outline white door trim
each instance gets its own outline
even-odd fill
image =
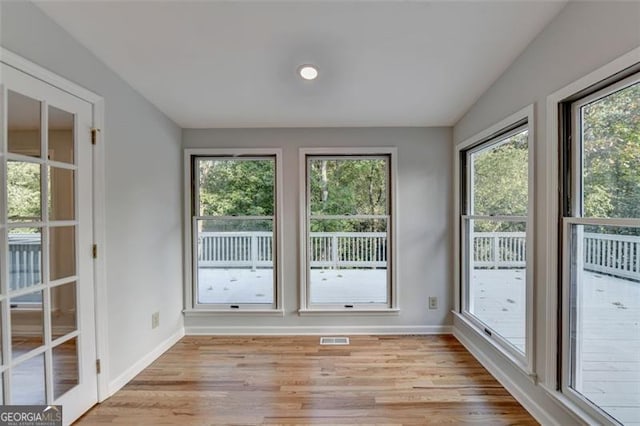
[[[106,229],[105,197],[104,112],[104,101],[103,97],[66,79],[0,46],[0,62],[12,67],[92,104],[93,127],[101,130],[98,134],[98,139],[93,151],[93,209],[94,243],[98,248],[98,256],[94,261],[94,272],[96,332],[96,350],[97,358],[101,360],[101,372],[97,376],[98,390],[98,402],[104,401],[108,396],[108,318],[107,305],[105,241]]]

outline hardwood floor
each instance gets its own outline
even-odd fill
[[[417,425],[434,424],[538,424],[527,412],[464,348],[453,336],[354,336],[349,346],[319,346],[319,337],[216,337],[192,336],[184,338],[116,394],[84,415],[77,423],[82,425],[112,423],[134,425],[151,424],[208,425],[371,424]]]

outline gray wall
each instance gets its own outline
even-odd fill
[[[211,318],[187,318],[184,323],[187,331],[198,331],[197,327],[214,327],[218,330],[234,330],[226,327],[244,327],[258,331],[260,327],[300,327],[298,331],[318,330],[335,326],[365,326],[382,331],[390,331],[392,327],[413,326],[417,327],[450,325],[451,321],[449,313],[452,297],[450,285],[450,243],[451,221],[450,198],[452,181],[450,172],[451,158],[451,128],[352,128],[346,129],[326,128],[310,129],[231,129],[183,130],[183,147],[191,148],[275,147],[283,149],[284,189],[283,277],[285,317],[244,316],[236,314]],[[392,146],[398,148],[397,243],[399,303],[402,312],[397,316],[362,316],[358,315],[298,317],[299,251],[298,221],[299,203],[298,151],[300,147],[334,147]],[[438,296],[439,310],[427,310],[427,296]]]
[[[535,197],[536,229],[535,234],[536,254],[535,258],[536,326],[536,363],[538,375],[543,375],[545,366],[545,327],[546,323],[545,302],[546,283],[544,277],[546,235],[556,229],[546,229],[545,217],[547,176],[557,171],[546,170],[546,97],[551,94],[640,45],[640,2],[614,2],[570,2],[551,23],[537,37],[519,57],[454,127],[454,142],[458,143],[492,125],[529,104],[535,103]],[[556,415],[562,424],[571,424],[576,421],[557,408],[540,388],[507,363],[502,362],[501,366],[504,372],[535,400]],[[459,323],[456,328],[475,343],[491,359],[501,360],[497,352]]]
[[[100,95],[105,98],[106,188],[106,244],[108,300],[99,302],[108,305],[110,380],[115,379],[182,327],[182,304],[181,175],[180,129],[30,2],[2,2],[0,45]],[[160,328],[151,331],[151,313],[160,311]]]

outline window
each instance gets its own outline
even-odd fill
[[[303,218],[303,246],[305,250],[302,267],[304,287],[301,306],[303,310],[389,310],[395,307],[395,291],[393,287],[393,245],[392,241],[393,227],[392,155],[390,150],[376,150],[347,151],[326,153],[315,150],[303,150],[300,155],[304,165],[304,180],[305,184]]]
[[[195,309],[232,310],[253,310],[276,309],[280,307],[278,284],[278,240],[277,163],[278,155],[209,155],[205,152],[201,155],[187,153],[191,167],[191,212],[192,302]]]
[[[640,74],[635,74],[577,99],[569,100],[562,105],[564,127],[566,131],[563,142],[563,201],[562,238],[563,248],[562,304],[563,308],[562,391],[585,409],[595,411],[601,418],[625,424],[640,422],[640,305]]]
[[[532,189],[531,150],[532,138],[529,125],[533,108],[528,108],[485,132],[486,136],[475,137],[459,146],[461,178],[460,200],[461,294],[461,315],[505,354],[528,373],[532,373],[531,355],[532,351],[532,312],[531,209]]]

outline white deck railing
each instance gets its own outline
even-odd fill
[[[250,267],[254,270],[258,267],[272,267],[272,257],[273,249],[271,232],[203,232],[199,234],[198,245],[198,266],[203,267]],[[371,268],[386,267],[387,250],[386,245],[386,233],[345,233],[311,233],[310,253],[311,267],[366,267]]]
[[[524,268],[526,264],[526,240],[524,232],[510,232],[480,233],[473,233],[474,256],[473,263],[474,267],[489,268]]]
[[[38,234],[9,234],[8,268],[10,272],[9,277],[9,287],[13,291],[29,287],[41,282],[41,267],[42,263],[41,240],[39,232]]]
[[[589,233],[584,233],[584,269],[624,278],[628,278],[640,281],[640,237],[636,236],[616,235]]]
[[[363,233],[346,232],[342,233],[311,233],[309,256],[312,268],[326,267],[335,268],[346,267],[383,268],[387,266],[387,244],[386,233]],[[198,267],[272,267],[273,240],[271,232],[202,232],[198,241]],[[640,237],[619,235],[584,233],[584,269],[623,278],[640,281]],[[474,266],[482,268],[525,268],[526,251],[525,232],[504,232],[500,233],[474,233]],[[9,285],[12,290],[22,289],[41,282],[42,259],[40,234],[9,234]]]

